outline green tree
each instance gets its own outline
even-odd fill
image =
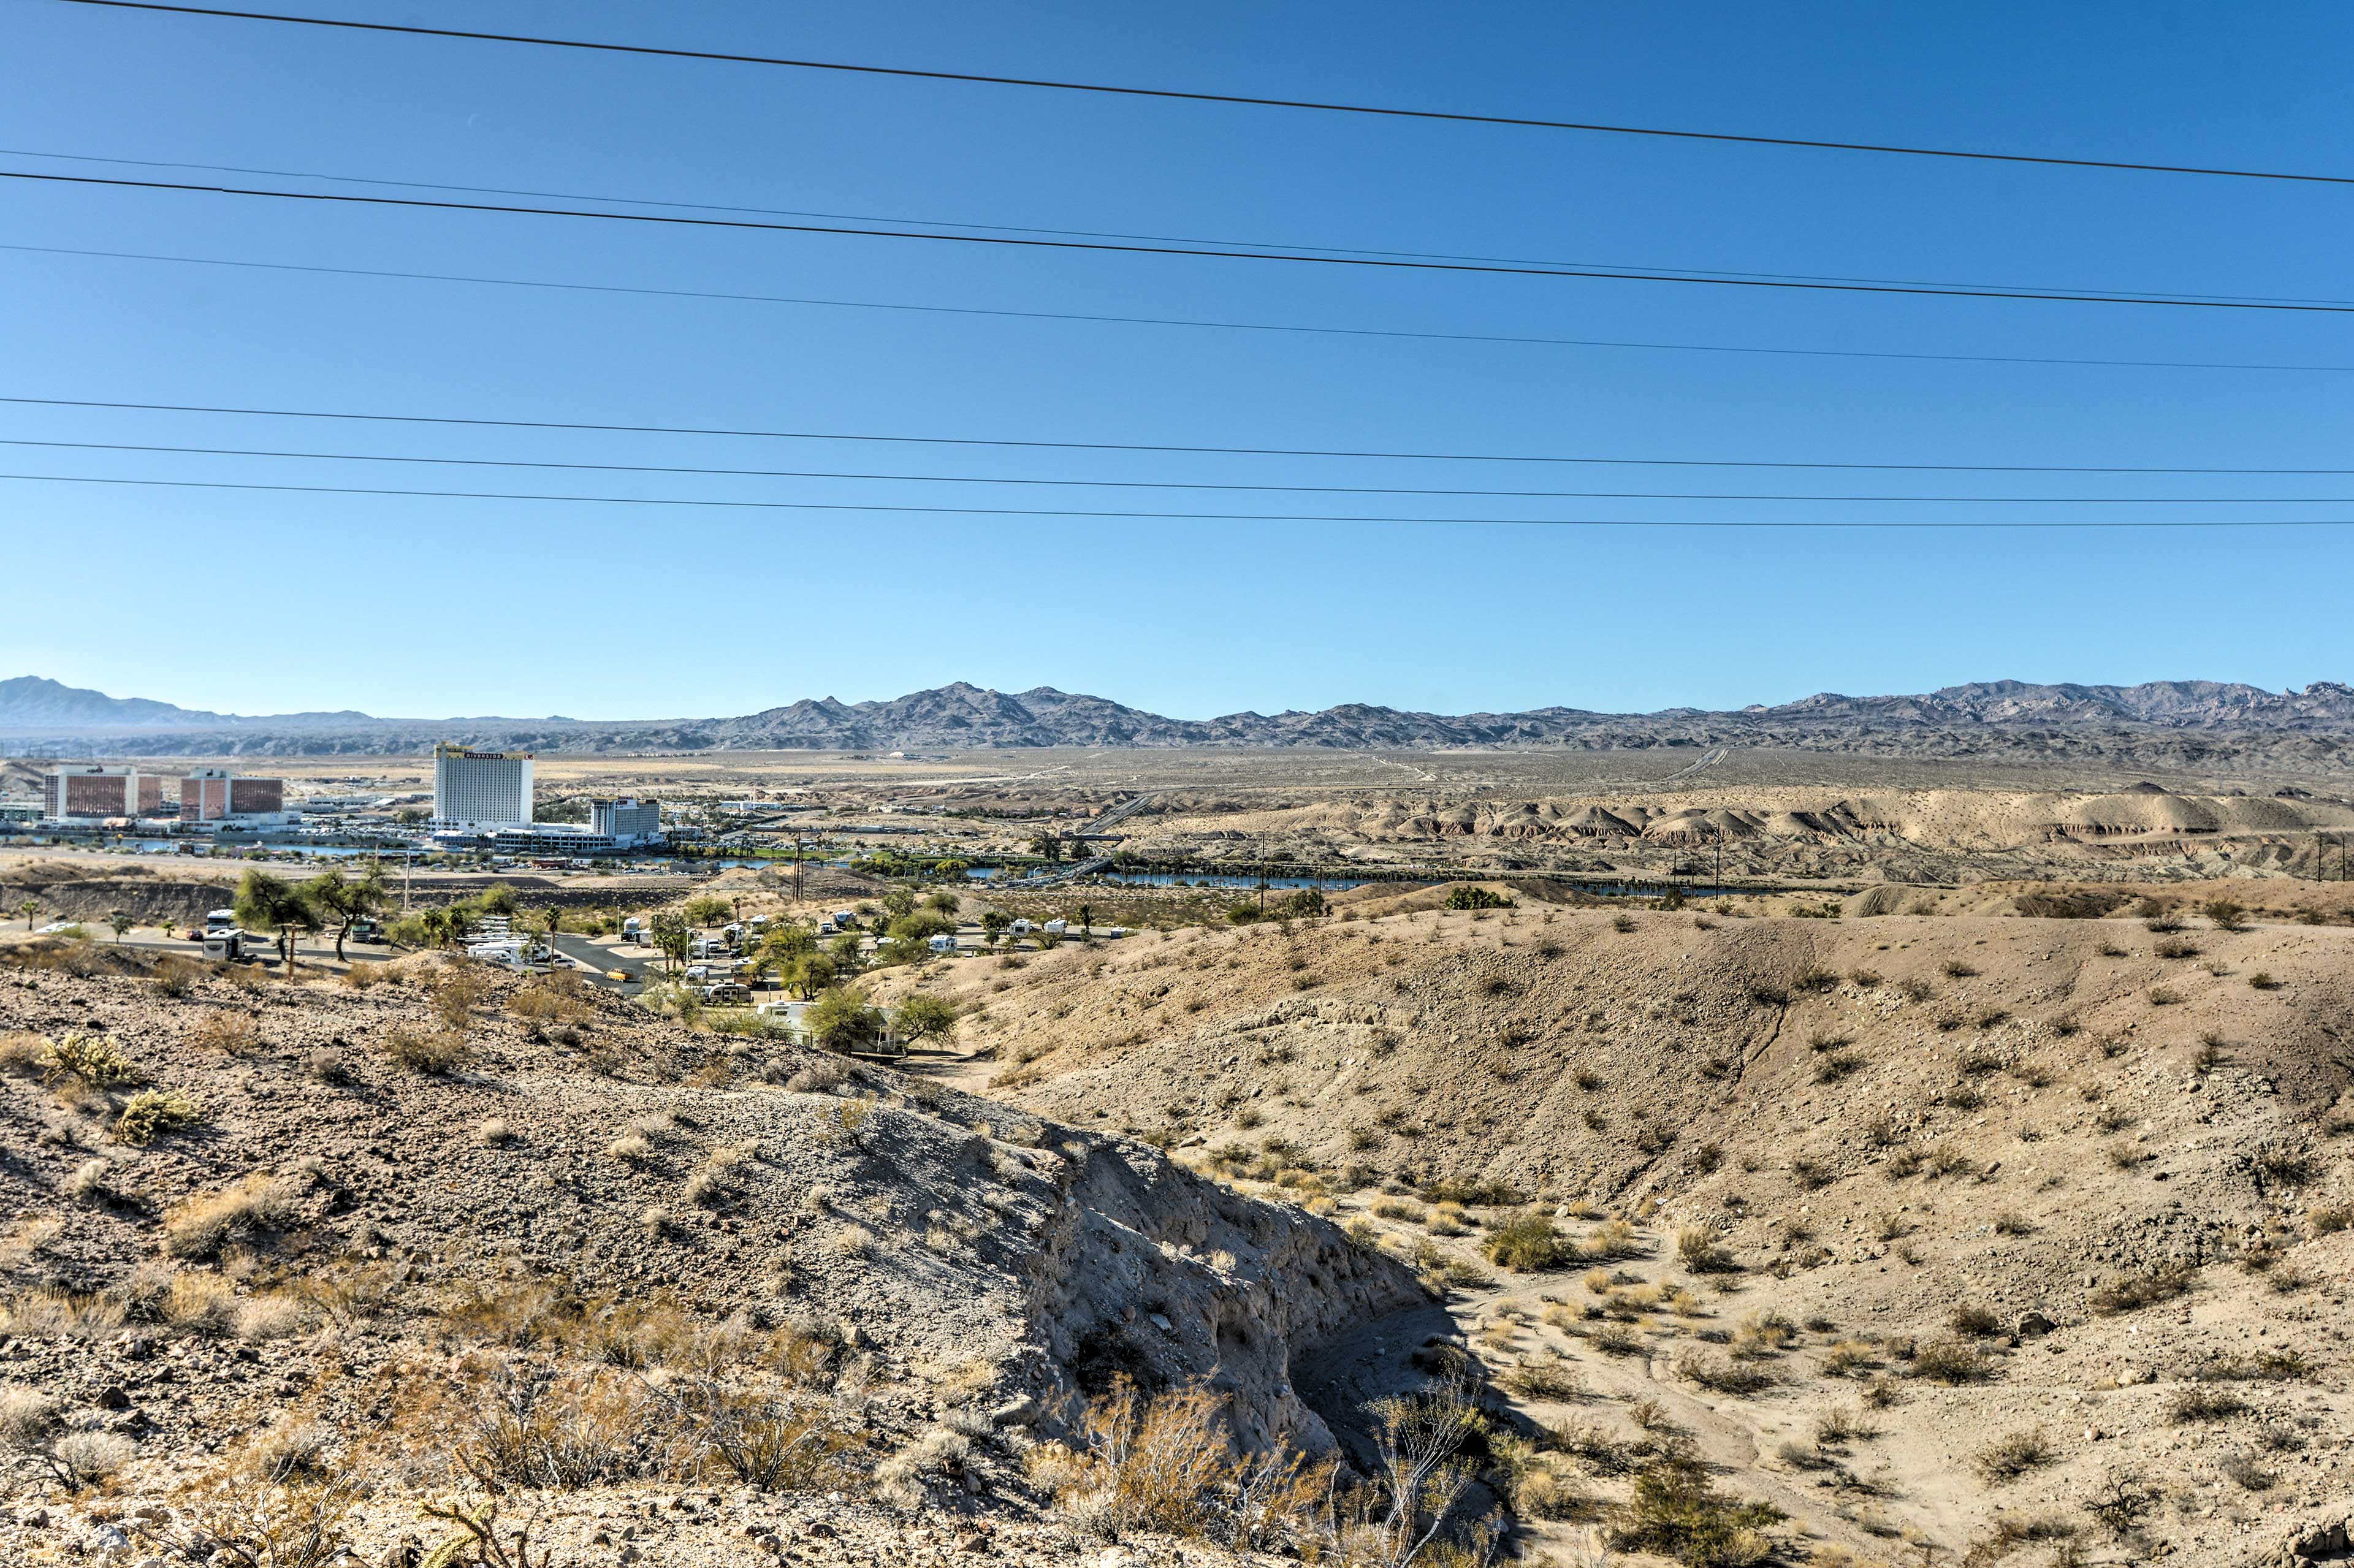
[[[330,868],[304,885],[301,891],[323,923],[334,927],[336,961],[344,961],[346,938],[354,923],[373,914],[384,900],[381,880],[368,876],[355,881],[345,878],[339,869]]]
[[[760,945],[760,952],[780,965],[788,965],[817,948],[817,938],[808,927],[795,922],[790,922],[772,927],[766,934]]]
[[[853,987],[838,987],[825,991],[807,1012],[804,1022],[813,1039],[830,1050],[847,1050],[872,1038],[877,1030],[878,1016],[866,991]]]
[[[885,911],[895,918],[906,916],[913,913],[917,906],[917,900],[913,891],[904,887],[897,887],[885,894],[881,901]]]
[[[697,927],[709,927],[726,923],[732,916],[732,906],[727,900],[714,895],[701,895],[688,900],[684,906],[684,914],[686,920]]]
[[[31,931],[44,906],[38,899],[27,898],[16,905],[15,912],[26,920],[27,932]]]
[[[658,912],[652,916],[649,928],[650,942],[663,957],[666,968],[674,969],[684,961],[691,949],[694,936],[686,916],[677,912],[665,909]]]
[[[947,1036],[952,1033],[960,1014],[956,1005],[948,999],[919,991],[905,998],[893,1014],[894,1029],[910,1045],[926,1039]]]
[[[1324,916],[1328,909],[1327,900],[1320,890],[1310,888],[1297,890],[1288,895],[1278,907],[1279,914],[1291,917],[1310,917]]]
[[[1052,864],[1060,863],[1065,842],[1059,836],[1048,832],[1042,832],[1034,837],[1030,846],[1033,852]]]
[[[985,944],[993,948],[1002,937],[1012,922],[1012,917],[1002,909],[991,908],[983,913],[981,922],[983,929]]]
[[[1077,910],[1082,925],[1082,935],[1088,934],[1091,929],[1093,910],[1091,904],[1082,902]]]
[[[929,911],[918,911],[895,920],[888,928],[887,944],[892,961],[903,963],[919,961],[929,956],[929,940],[933,936],[951,933],[955,927],[946,918]]]
[[[429,945],[438,948],[454,948],[461,944],[473,925],[475,913],[474,906],[461,901],[425,910],[419,918]]]
[[[925,902],[927,907],[945,916],[953,917],[958,914],[961,906],[961,899],[955,892],[941,888],[930,894]]]
[[[833,959],[822,951],[810,950],[795,959],[782,976],[782,983],[798,992],[801,1000],[811,1000],[833,983],[838,974]]]
[[[136,921],[132,916],[121,911],[116,911],[110,915],[108,923],[114,932],[119,947],[130,929],[135,928]]]
[[[839,937],[831,946],[830,951],[838,973],[844,975],[855,975],[864,968],[865,959],[860,936],[854,931]]]
[[[495,882],[481,895],[480,907],[483,913],[493,916],[514,916],[520,906],[514,888],[504,882]]]
[[[276,931],[283,971],[290,980],[294,972],[294,938],[296,931],[314,931],[320,928],[320,917],[302,891],[285,880],[259,868],[248,869],[239,886],[232,907],[241,924]]]

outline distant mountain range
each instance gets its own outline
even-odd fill
[[[30,675],[0,682],[0,755],[307,755],[417,753],[442,738],[476,746],[578,753],[730,749],[925,750],[1061,747],[1194,747],[1413,750],[1541,747],[1610,749],[1662,746],[1781,746],[1946,757],[2049,743],[2062,749],[2184,761],[2233,751],[2226,737],[2302,739],[2291,751],[2335,766],[2341,745],[2354,746],[2354,687],[2326,681],[2289,693],[2210,681],[2158,682],[2128,686],[1980,682],[1916,695],[1855,697],[1831,694],[1723,713],[1682,708],[1620,715],[1558,706],[1509,714],[1432,715],[1354,703],[1312,712],[1239,713],[1205,720],[1172,719],[1102,698],[1042,687],[1013,694],[958,683],[886,701],[803,700],[740,717],[644,720],[471,717],[429,720],[377,717],[352,711],[239,716],[102,694]]]

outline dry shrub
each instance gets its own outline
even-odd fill
[[[307,1452],[296,1467],[280,1475],[260,1447],[266,1437],[247,1453],[247,1463],[185,1499],[176,1513],[135,1520],[129,1524],[135,1536],[159,1548],[171,1559],[261,1568],[325,1568],[354,1562],[345,1521],[370,1489],[362,1479],[345,1472],[328,1472],[316,1451]],[[324,1429],[307,1424],[298,1429],[304,1441],[320,1440]]]
[[[668,1387],[664,1396],[681,1430],[692,1434],[699,1470],[770,1492],[811,1493],[844,1488],[856,1477],[859,1448],[854,1418],[830,1398],[806,1393],[771,1393],[728,1389],[707,1378],[689,1378]]]
[[[1303,1537],[1331,1481],[1331,1462],[1310,1463],[1281,1443],[1247,1456],[1235,1454],[1225,1432],[1225,1397],[1197,1384],[1148,1399],[1122,1378],[1109,1394],[1088,1404],[1074,1433],[1075,1446],[1043,1445],[1029,1461],[1032,1474],[1055,1495],[1058,1506],[1093,1532],[1108,1537],[1138,1531],[1157,1531],[1189,1538],[1209,1537],[1243,1549],[1272,1547]]]
[[[2012,1433],[1982,1449],[1974,1456],[1971,1464],[1982,1479],[1992,1486],[2014,1481],[2032,1470],[2053,1462],[2058,1457],[2057,1450],[2041,1429]]]
[[[241,1057],[256,1050],[260,1044],[258,1031],[252,1016],[240,1012],[217,1010],[209,1012],[189,1033],[186,1043],[199,1049],[216,1052],[234,1057]]]
[[[648,1470],[655,1439],[649,1400],[637,1382],[603,1370],[563,1374],[545,1366],[521,1367],[503,1360],[473,1372],[451,1395],[449,1416],[458,1432],[454,1458],[461,1468],[485,1489],[576,1489],[625,1478]]]
[[[2115,1315],[2168,1301],[2189,1293],[2196,1285],[2196,1273],[2187,1266],[2172,1265],[2139,1275],[2125,1277],[2094,1292],[2089,1299],[2093,1311],[2104,1315]]]
[[[219,1338],[232,1331],[239,1304],[233,1285],[218,1275],[180,1270],[169,1277],[154,1304],[154,1316],[166,1325],[187,1333]]]
[[[138,1453],[133,1440],[111,1432],[74,1429],[44,1440],[27,1457],[64,1490],[79,1494],[127,1465]]]
[[[257,1172],[225,1189],[191,1198],[167,1213],[164,1222],[164,1251],[175,1258],[199,1259],[214,1256],[231,1240],[286,1228],[296,1217],[296,1195],[289,1185],[268,1174]]]
[[[1733,1255],[1722,1244],[1721,1234],[1712,1225],[1687,1226],[1679,1231],[1677,1242],[1679,1262],[1689,1272],[1701,1275],[1736,1272],[1738,1266]]]
[[[1737,1500],[1715,1490],[1706,1467],[1695,1456],[1679,1451],[1659,1455],[1638,1471],[1631,1498],[1613,1514],[1610,1542],[1617,1549],[1655,1552],[1700,1568],[1742,1568],[1772,1561],[1775,1548],[1764,1531],[1787,1516],[1769,1503]]]
[[[1483,1252],[1491,1262],[1514,1272],[1537,1272],[1560,1267],[1576,1256],[1578,1249],[1545,1216],[1524,1213],[1493,1230],[1483,1245]]]
[[[1556,1354],[1547,1353],[1522,1361],[1505,1372],[1500,1380],[1508,1390],[1523,1398],[1560,1403],[1585,1397],[1585,1381],[1575,1365]]]
[[[471,1045],[462,1031],[451,1029],[431,1033],[418,1033],[404,1030],[393,1032],[384,1039],[385,1055],[398,1065],[420,1074],[444,1075],[456,1071],[471,1055]]]
[[[1761,1367],[1736,1360],[1707,1357],[1689,1351],[1678,1358],[1674,1366],[1679,1376],[1713,1392],[1742,1396],[1753,1395],[1776,1385],[1777,1380],[1773,1373]]]
[[[1913,1361],[1914,1375],[1949,1385],[1986,1381],[1993,1375],[1994,1363],[1980,1349],[1959,1337],[1946,1336],[1919,1346]]]
[[[544,1023],[577,1023],[588,1020],[593,1011],[581,996],[586,983],[570,971],[557,971],[515,992],[505,1002],[505,1011],[514,1016]]]
[[[301,1298],[290,1294],[273,1293],[249,1298],[235,1310],[234,1326],[238,1338],[258,1341],[284,1339],[302,1331],[308,1320],[308,1313]]]
[[[490,991],[489,981],[482,972],[470,964],[447,964],[440,969],[429,988],[429,998],[436,1017],[447,1031],[463,1032],[471,1021],[473,1009]]]

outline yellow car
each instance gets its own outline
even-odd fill
[[[627,971],[614,969],[606,972],[606,978],[610,980],[621,983],[628,983],[632,978]]]

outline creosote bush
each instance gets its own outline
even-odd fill
[[[1548,1218],[1537,1213],[1525,1213],[1511,1219],[1490,1232],[1481,1249],[1490,1261],[1514,1272],[1539,1272],[1563,1266],[1577,1255],[1574,1245]]]
[[[396,1031],[385,1037],[384,1053],[395,1065],[423,1075],[446,1075],[456,1071],[471,1055],[471,1046],[464,1033],[453,1028],[422,1034],[406,1030]]]

